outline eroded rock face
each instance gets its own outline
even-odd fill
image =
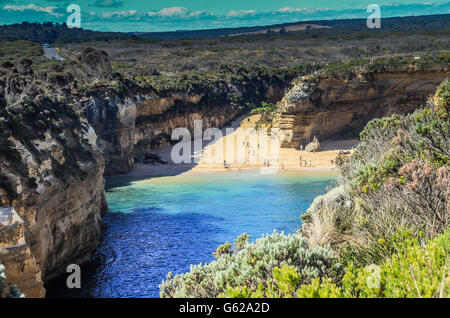
[[[173,128],[184,127],[193,130],[195,120],[203,120],[204,128],[221,127],[242,112],[243,108],[231,103],[224,97],[230,88],[237,95],[266,92],[258,98],[278,101],[289,83],[275,84],[260,83],[261,87],[224,87],[200,94],[180,92],[171,92],[161,96],[151,91],[133,91],[119,98],[113,91],[103,87],[76,98],[70,105],[41,105],[28,109],[17,109],[17,113],[10,117],[0,117],[1,133],[0,138],[0,206],[2,213],[0,217],[0,263],[4,264],[8,284],[15,284],[26,297],[45,297],[44,283],[65,272],[68,264],[85,262],[96,247],[102,234],[102,215],[107,211],[103,174],[118,174],[128,172],[134,165],[134,156],[169,142]]]
[[[97,245],[102,233],[103,224],[101,219],[107,208],[105,199],[103,174],[105,163],[101,152],[97,145],[97,138],[93,129],[81,115],[76,119],[67,109],[67,114],[61,113],[59,118],[54,118],[55,127],[47,129],[35,129],[32,122],[21,121],[21,129],[14,130],[8,139],[10,151],[0,153],[0,261],[5,267],[6,283],[17,285],[22,293],[27,297],[45,297],[43,282],[65,272],[67,265],[74,263],[79,264],[86,260]]]
[[[226,97],[231,90],[239,96],[245,95],[251,95],[257,92],[265,92],[258,98],[275,102],[280,100],[286,88],[290,86],[290,82],[269,84],[262,82],[259,87],[218,87],[202,93],[173,92],[162,96],[152,93],[138,93],[132,97],[120,98],[106,94],[91,96],[88,100],[82,101],[82,106],[90,124],[94,127],[99,139],[98,143],[104,154],[107,164],[105,171],[106,175],[122,174],[130,171],[134,164],[134,157],[169,143],[174,129],[179,128],[187,128],[193,135],[194,121],[202,120],[203,130],[212,127],[220,128],[245,111],[244,107],[233,104]]]
[[[43,122],[36,125],[32,116],[28,123],[21,121],[4,123],[6,118],[0,117],[3,132],[8,127],[14,127],[9,134],[1,134],[0,153],[0,262],[4,264],[8,284],[17,284],[26,297],[41,297],[45,295],[43,282],[65,272],[67,265],[85,261],[98,244],[102,231],[102,216],[106,211],[103,175],[126,173],[133,167],[134,157],[169,142],[173,129],[184,127],[192,132],[195,120],[203,120],[203,129],[211,127],[220,128],[246,110],[229,99],[230,93],[238,97],[246,96],[255,102],[265,100],[277,103],[290,83],[261,83],[249,85],[232,85],[215,88],[201,93],[169,92],[162,95],[144,91],[130,93],[126,96],[119,97],[110,91],[91,92],[69,107],[65,105],[41,118],[50,118],[51,125]],[[296,147],[311,140],[315,134],[321,139],[349,132],[361,130],[370,119],[397,113],[410,112],[421,105],[449,73],[420,71],[411,73],[379,73],[348,80],[326,79],[315,81],[300,81],[284,98],[272,126],[281,128],[284,147]]]
[[[306,79],[301,81],[288,92],[280,104],[280,109],[273,122],[273,127],[279,128],[283,147],[296,147],[308,143],[313,136],[324,139],[349,133],[358,134],[370,120],[398,113],[409,113],[423,105],[436,88],[450,74],[445,71],[416,71],[408,73],[374,73],[354,78],[353,80],[343,80],[328,78],[313,80]]]
[[[6,271],[7,279],[6,283],[10,282],[13,283],[22,282],[21,287],[27,290],[29,297],[42,297],[46,294],[42,286],[41,273],[40,269],[31,253],[29,246],[26,241],[25,236],[26,223],[22,219],[17,213],[13,207],[0,207],[0,258],[2,262],[7,264]]]
[[[306,145],[305,150],[307,152],[316,152],[320,150],[320,143],[317,138],[318,137],[314,136],[313,141],[310,143]]]

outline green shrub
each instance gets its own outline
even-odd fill
[[[397,247],[399,251],[381,265],[371,265],[360,268],[355,267],[351,264],[347,266],[346,273],[339,284],[332,284],[329,279],[316,278],[311,284],[302,286],[297,292],[297,297],[322,297],[321,295],[330,296],[326,293],[333,289],[333,297],[384,297],[389,298],[420,297],[446,297],[450,297],[450,269],[449,265],[450,239],[450,230],[448,230],[435,239],[430,241],[423,248],[416,238],[406,238]]]
[[[434,98],[425,107],[405,116],[397,115],[371,121],[361,133],[361,142],[350,158],[340,163],[342,178],[340,179],[339,196],[327,195],[327,204],[319,204],[323,198],[316,198],[307,214],[303,219],[303,233],[311,244],[329,244],[339,251],[343,264],[352,262],[359,267],[374,264],[380,264],[397,251],[396,247],[404,238],[396,238],[398,228],[406,228],[411,234],[410,238],[427,239],[435,237],[450,227],[450,138],[448,109],[445,109],[443,100],[448,94],[449,86],[447,79],[440,85]]]
[[[442,112],[439,114],[442,118],[443,115],[444,117],[448,116],[449,107],[450,101],[450,80],[448,77],[438,88],[436,95],[437,101],[438,99],[437,104],[442,108]]]
[[[213,253],[214,256],[219,257],[226,254],[231,254],[232,252],[231,250],[232,244],[228,242],[225,242],[225,243],[221,245],[217,248],[216,252]]]
[[[205,265],[191,266],[190,272],[174,276],[170,273],[160,286],[161,297],[217,297],[228,289],[246,285],[249,291],[256,292],[260,284],[265,284],[276,267],[281,268],[286,265],[293,267],[301,274],[300,283],[310,282],[313,278],[325,275],[333,276],[340,272],[340,266],[337,262],[333,252],[329,247],[309,247],[303,237],[298,234],[285,235],[275,232],[273,234],[264,236],[253,243],[245,245],[242,249],[216,256],[217,260]]]
[[[384,238],[373,239],[364,245],[352,244],[348,244],[340,250],[339,258],[342,264],[347,265],[352,264],[359,268],[373,264],[380,265],[389,257],[394,254],[400,252],[405,241],[409,240],[418,239],[421,243],[423,240],[423,233],[417,234],[410,230],[407,230],[403,228],[399,228],[394,234]]]
[[[259,284],[256,291],[249,290],[247,286],[237,287],[227,287],[226,292],[219,295],[219,298],[290,298],[293,296],[301,280],[300,276],[295,267],[284,265],[280,268],[275,266],[272,271],[272,280],[268,280],[266,286],[262,283]]]
[[[399,226],[404,225],[411,229],[423,230],[426,237],[432,237],[448,227],[450,216],[448,197],[450,193],[450,186],[448,182],[448,174],[450,163],[450,137],[448,111],[443,107],[447,104],[443,100],[448,92],[449,87],[447,79],[440,85],[434,100],[430,100],[428,105],[410,115],[404,116],[395,115],[390,117],[371,121],[361,133],[361,142],[350,159],[342,164],[343,184],[352,196],[355,203],[355,219],[363,222],[356,222],[353,230],[356,236],[366,238],[362,244],[366,245],[370,241],[376,241],[380,238],[385,239]]]
[[[339,282],[333,282],[332,278],[324,276],[315,278],[309,284],[301,284],[301,275],[294,267],[285,265],[281,268],[275,267],[272,271],[272,278],[267,280],[265,284],[261,282],[256,291],[251,291],[247,286],[229,287],[219,296],[232,298],[279,297],[288,298],[292,297],[307,298],[375,298],[384,297],[388,298],[423,297],[427,298],[434,297],[450,297],[450,270],[449,263],[450,241],[450,229],[443,234],[422,247],[417,239],[405,234],[399,235],[396,248],[397,253],[379,265],[370,265],[358,268],[351,263],[346,267],[346,273]]]
[[[271,123],[274,117],[275,113],[277,109],[277,105],[276,105],[272,103],[268,103],[263,101],[262,103],[261,101],[261,106],[256,108],[252,109],[250,113],[251,115],[260,114],[261,116],[259,120],[257,121],[255,125],[257,129],[262,126]]]

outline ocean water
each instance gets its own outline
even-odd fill
[[[98,248],[89,262],[81,267],[82,276],[81,289],[67,289],[65,282],[66,277],[62,277],[47,286],[47,297],[159,297],[159,285],[168,272],[181,273],[188,271],[191,264],[205,263],[214,260],[213,253],[219,245],[227,241],[232,241],[243,232],[250,234],[252,240],[274,231],[295,232],[301,224],[300,216],[309,206],[315,197],[324,193],[333,185],[336,179],[336,173],[315,171],[307,172],[284,172],[273,175],[266,175],[251,171],[234,173],[205,173],[194,175],[184,175],[137,180],[124,177],[115,177],[107,179],[107,200],[110,208],[104,219],[106,226],[104,236]]]

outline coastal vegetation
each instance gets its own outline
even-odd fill
[[[255,124],[255,129],[259,129],[260,127],[264,127],[271,124],[277,109],[277,105],[270,103],[262,102],[260,107],[253,108],[250,112],[250,115],[254,115],[258,114],[261,115],[259,119]]]
[[[272,277],[264,283],[259,284],[256,290],[245,285],[235,288],[228,286],[225,293],[220,294],[219,297],[236,298],[261,298],[265,297],[274,298],[286,297],[311,298],[373,298],[377,297],[394,298],[412,297],[417,298],[428,298],[432,297],[445,298],[450,297],[450,282],[448,264],[448,254],[450,250],[450,231],[448,230],[435,239],[420,243],[418,238],[414,238],[411,233],[399,231],[395,234],[397,252],[378,265],[369,265],[362,267],[358,267],[351,263],[344,269],[345,274],[339,278],[318,276],[308,284],[301,283],[303,276],[295,267],[284,264],[280,267],[274,267],[272,271]]]
[[[397,115],[371,121],[360,135],[361,142],[350,158],[340,160],[341,177],[339,187],[316,199],[312,205],[302,217],[303,223],[297,234],[288,235],[275,233],[231,250],[231,244],[220,247],[216,253],[216,261],[206,265],[192,266],[190,272],[174,276],[170,273],[160,286],[162,297],[450,297],[449,243],[450,239],[450,183],[449,122],[450,82],[448,78],[439,87],[435,95],[424,107],[409,115]]]
[[[387,32],[384,37],[379,37],[377,33],[373,33],[366,36],[348,36],[342,34],[331,37],[324,35],[313,37],[306,37],[302,34],[285,35],[277,37],[271,37],[265,36],[246,38],[237,37],[216,39],[194,39],[174,41],[139,42],[129,41],[114,41],[92,42],[77,44],[65,44],[60,46],[62,53],[66,56],[77,56],[83,48],[91,46],[106,51],[112,59],[114,70],[121,73],[130,79],[140,75],[160,75],[171,77],[175,74],[222,72],[227,68],[246,67],[255,67],[293,69],[300,65],[311,65],[348,62],[352,60],[385,58],[397,55],[407,55],[411,58],[424,55],[445,53],[449,46],[448,29],[443,28],[432,34],[411,33],[407,32],[400,34]]]
[[[51,22],[37,23],[25,22],[9,25],[4,25],[0,26],[0,41],[31,41],[42,44],[47,43],[62,43],[67,42],[74,43],[90,41],[106,41],[117,40],[136,39],[137,37],[131,34],[115,32],[99,32],[77,28],[69,28],[66,23],[60,24]]]
[[[332,28],[216,38],[189,36],[189,32],[168,35],[162,39],[156,34],[104,33],[68,28],[64,25],[26,23],[0,27],[0,196],[2,206],[15,207],[24,218],[27,236],[17,242],[30,250],[8,249],[15,257],[1,259],[7,268],[18,259],[25,272],[17,272],[20,288],[26,295],[41,297],[45,294],[42,284],[60,274],[73,257],[85,259],[96,247],[103,229],[101,218],[106,209],[103,177],[105,166],[111,174],[125,173],[132,168],[140,145],[147,153],[156,140],[170,137],[169,127],[192,124],[193,114],[208,117],[210,125],[223,126],[241,114],[261,114],[258,125],[271,125],[282,97],[294,104],[307,96],[308,85],[299,86],[285,94],[297,81],[312,82],[326,78],[343,80],[358,78],[365,83],[375,73],[449,72],[449,15],[433,17],[390,19],[382,30],[368,31],[362,21],[319,22]],[[161,286],[161,297],[333,297],[448,296],[449,180],[449,83],[447,79],[425,107],[409,115],[396,115],[370,122],[360,136],[361,142],[351,158],[338,158],[341,174],[339,187],[318,198],[303,216],[302,228],[295,234],[272,233],[250,243],[248,235],[241,235],[234,244],[226,243],[218,248],[213,263],[192,266],[189,273],[168,276]],[[55,44],[63,60],[48,59],[42,54],[44,42]],[[0,293],[19,295],[17,290],[4,290],[4,272],[0,268]],[[155,105],[171,105],[154,113],[142,101],[155,101]]]
[[[275,39],[281,37],[294,37],[313,38],[326,37],[331,40],[340,37],[352,38],[383,37],[387,34],[394,33],[411,33],[432,34],[443,29],[448,29],[450,25],[448,21],[448,14],[402,17],[383,18],[383,28],[376,30],[367,30],[366,19],[317,20],[297,22],[274,25],[197,30],[181,30],[170,32],[137,32],[133,33],[115,32],[101,32],[76,28],[70,28],[64,23],[60,24],[51,22],[37,23],[24,22],[10,25],[0,25],[0,41],[9,41],[24,40],[42,43],[79,43],[93,41],[113,41],[118,40],[123,41],[156,42],[165,40],[168,46],[191,39],[220,39],[219,41],[231,41],[236,37],[240,42],[257,39]],[[251,32],[258,32],[259,34],[253,36]]]
[[[305,239],[298,234],[286,235],[276,232],[256,240],[253,244],[243,244],[242,239],[237,239],[236,249],[229,250],[230,245],[221,246],[215,254],[216,260],[209,264],[204,265],[192,266],[189,273],[173,276],[170,272],[161,286],[161,297],[216,297],[233,287],[246,286],[251,290],[266,282],[277,266],[288,266],[301,270],[301,282],[305,283],[310,282],[313,278],[327,275],[340,270],[332,250],[328,247],[309,247]]]

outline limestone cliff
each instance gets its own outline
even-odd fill
[[[290,81],[251,81],[241,84],[222,82],[209,89],[198,89],[194,92],[182,89],[158,92],[153,89],[132,84],[118,92],[113,85],[94,84],[82,89],[68,77],[59,77],[60,82],[43,82],[30,67],[23,74],[17,71],[15,64],[8,65],[6,69],[0,69],[0,263],[4,264],[8,284],[16,284],[27,297],[41,297],[45,295],[44,283],[65,272],[67,264],[84,262],[96,247],[102,234],[102,216],[107,210],[105,198],[103,174],[115,174],[127,172],[133,167],[135,155],[168,142],[173,129],[179,127],[193,128],[194,119],[202,119],[205,127],[221,127],[246,109],[245,101],[279,100]]]
[[[111,175],[128,172],[133,166],[135,156],[170,142],[170,136],[174,128],[183,127],[193,130],[194,120],[202,120],[204,129],[210,127],[221,128],[237,116],[248,111],[262,101],[278,102],[291,85],[292,75],[280,77],[275,74],[235,72],[233,79],[219,79],[203,84],[204,78],[197,79],[200,86],[194,81],[183,81],[162,91],[152,85],[142,86],[122,79],[79,85],[66,73],[47,78],[41,74],[34,74],[32,69],[7,64],[5,70],[0,68],[0,262],[4,264],[8,283],[15,283],[27,297],[41,297],[45,295],[43,283],[64,272],[68,264],[84,262],[99,242],[102,231],[102,216],[106,211],[103,174]],[[379,72],[359,74],[349,79],[319,75],[302,77],[282,100],[272,127],[281,127],[284,146],[291,147],[310,140],[314,135],[323,138],[360,130],[370,119],[398,112],[409,112],[421,105],[442,79],[448,76],[448,71],[441,70],[427,71],[416,70],[411,72]]]
[[[138,91],[134,94],[128,93],[124,96],[118,96],[106,91],[95,93],[81,101],[81,107],[85,110],[85,114],[99,137],[99,145],[103,152],[107,162],[106,175],[126,173],[133,167],[135,156],[170,142],[172,131],[176,128],[184,127],[193,132],[194,120],[202,120],[203,128],[215,127],[220,128],[247,110],[243,103],[233,103],[230,99],[230,92],[244,100],[250,100],[254,101],[269,100],[275,102],[280,100],[286,88],[290,87],[290,82],[275,82],[270,84],[263,81],[252,85],[223,85],[201,92],[176,91],[159,94],[152,92]]]
[[[321,139],[347,134],[357,135],[371,119],[388,116],[394,113],[409,113],[423,105],[439,84],[449,75],[448,70],[415,70],[407,72],[377,72],[358,74],[350,79],[342,79],[325,76],[306,76],[300,79],[281,101],[272,126],[279,128],[283,147],[295,147],[308,143],[315,135]]]
[[[0,261],[5,267],[5,272],[8,284],[16,284],[27,297],[42,297],[46,294],[42,283],[64,272],[68,264],[84,262],[96,247],[102,232],[102,216],[106,209],[103,174],[104,170],[104,160],[101,152],[96,143],[97,139],[94,130],[80,113],[64,104],[48,105],[40,107],[31,105],[27,108],[16,105],[3,107],[0,117],[1,132],[0,161]]]

